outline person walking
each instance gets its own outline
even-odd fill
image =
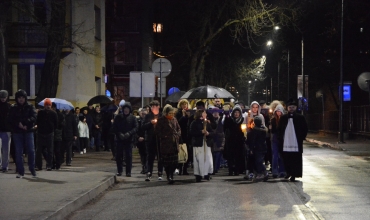
[[[63,146],[62,161],[64,161],[64,152],[66,155],[66,164],[67,166],[71,166],[72,156],[72,146],[73,142],[77,139],[78,135],[78,131],[76,122],[74,114],[68,109],[67,109],[64,116],[65,118],[65,125],[63,129]]]
[[[157,100],[153,100],[150,104],[150,108],[151,112],[146,115],[142,125],[142,128],[145,132],[145,142],[147,154],[147,173],[145,181],[150,181],[152,176],[155,157],[157,156],[158,164],[158,180],[162,180],[163,176],[163,166],[162,162],[159,157],[160,156],[159,149],[159,145],[158,141],[157,136],[154,132],[155,128],[157,124],[157,120],[163,115],[159,112],[159,103]]]
[[[190,126],[190,130],[189,131],[192,138],[193,154],[194,170],[194,174],[197,182],[201,181],[202,177],[207,180],[211,179],[211,175],[213,172],[213,163],[211,150],[213,130],[211,126],[210,122],[207,118],[207,113],[201,109],[196,111],[194,115],[194,119]]]
[[[2,172],[6,172],[8,171],[9,159],[10,152],[11,138],[10,125],[8,117],[9,112],[11,105],[8,100],[8,92],[5,90],[1,90],[0,93],[0,143],[0,163]]]
[[[219,112],[220,109],[217,107],[215,107],[211,110],[215,121],[217,125],[216,129],[214,130],[213,139],[212,151],[213,161],[213,165],[214,169],[213,170],[213,174],[217,173],[220,168],[222,159],[222,155],[224,150],[225,142],[225,138],[222,121]]]
[[[271,135],[272,155],[272,174],[273,178],[282,177],[286,176],[283,160],[279,152],[277,131],[279,123],[281,117],[284,113],[284,109],[282,105],[280,105],[280,104],[276,106],[271,119],[270,125]]]
[[[86,117],[84,115],[80,115],[79,117],[78,130],[79,136],[79,141],[80,147],[79,145],[80,153],[81,154],[86,154],[87,151],[86,150],[88,146],[89,130],[88,125],[86,121]]]
[[[279,122],[277,131],[279,140],[279,150],[282,154],[285,168],[287,174],[285,177],[286,179],[290,178],[290,181],[294,182],[296,177],[302,177],[303,169],[303,162],[302,158],[303,148],[303,141],[307,137],[308,128],[306,120],[304,116],[296,112],[297,108],[297,103],[291,98],[287,103],[287,107],[288,113],[282,116],[281,117]]]
[[[36,122],[37,126],[37,139],[36,162],[36,166],[38,170],[42,170],[42,165],[43,161],[42,156],[43,156],[46,162],[46,167],[47,171],[52,171],[52,166],[54,150],[54,131],[58,125],[58,117],[56,112],[52,110],[52,103],[50,99],[46,98],[44,101],[44,109],[39,110],[37,114],[37,118]]]
[[[179,140],[181,136],[181,129],[175,116],[174,109],[171,105],[167,104],[163,109],[162,116],[158,119],[156,129],[155,127],[155,132],[159,140],[160,146],[160,157],[163,163],[167,176],[167,180],[170,185],[174,183],[173,175],[178,163],[178,152]]]
[[[137,142],[137,146],[139,151],[140,159],[142,167],[141,174],[146,174],[146,161],[147,157],[146,153],[145,140],[144,135],[145,137],[145,132],[142,128],[142,124],[147,114],[148,113],[146,108],[140,108],[139,111],[138,126],[139,126],[137,134],[137,138],[138,138]]]
[[[254,167],[256,171],[257,174],[254,180],[256,181],[260,181],[262,180],[267,181],[268,177],[268,173],[266,172],[266,168],[264,164],[264,158],[267,151],[266,140],[266,135],[267,129],[262,123],[262,118],[261,116],[257,116],[253,118],[254,124],[254,125],[250,132],[247,133],[247,145],[250,149],[250,153],[254,155],[254,163],[255,161]]]
[[[132,115],[132,108],[130,102],[123,102],[125,103],[121,106],[122,110],[122,114],[118,114],[114,119],[112,131],[116,134],[117,138],[116,154],[117,176],[121,176],[123,171],[123,156],[125,151],[126,171],[126,177],[131,177],[132,161],[132,151],[133,143],[136,137],[136,133],[138,129],[138,123],[136,117]]]
[[[24,164],[23,158],[24,148],[27,152],[28,158],[28,167],[30,172],[33,177],[36,177],[35,164],[35,154],[34,139],[33,128],[36,121],[37,115],[35,107],[31,104],[27,102],[27,94],[24,90],[20,89],[15,94],[15,99],[16,103],[12,105],[9,111],[9,118],[11,125],[12,134],[15,146],[16,167],[18,173],[17,178],[23,178],[25,172],[23,164]]]
[[[184,99],[183,99],[178,102],[177,108],[178,106],[178,110],[176,114],[176,118],[180,126],[181,130],[181,141],[186,144],[187,148],[187,152],[191,152],[193,150],[188,148],[192,147],[191,146],[191,144],[188,140],[188,127],[187,129],[188,124],[189,116],[190,118],[189,104],[188,100]],[[188,166],[192,158],[188,158],[188,160],[184,163],[178,164],[179,174],[180,175],[190,175],[187,171]]]
[[[52,105],[52,110],[56,112],[58,119],[58,124],[54,131],[54,150],[53,161],[53,165],[52,169],[59,170],[61,165],[63,147],[62,143],[63,139],[63,128],[65,125],[65,119],[63,113],[61,113],[59,109],[57,109],[56,103],[53,102]]]
[[[245,171],[245,137],[241,126],[245,120],[242,116],[242,110],[239,105],[235,105],[231,113],[231,117],[224,117],[224,122],[225,140],[225,144],[224,157],[228,162],[229,176],[236,175],[236,176]]]
[[[100,106],[96,106],[95,109],[95,111],[93,115],[93,134],[95,146],[95,151],[100,151],[100,147],[102,147],[101,139],[102,135],[103,118],[103,114],[100,109]]]

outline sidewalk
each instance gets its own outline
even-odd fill
[[[330,134],[310,133],[306,136],[306,141],[310,142],[315,143],[321,146],[343,151],[347,154],[353,156],[362,156],[369,157],[370,155],[370,139],[363,137],[359,137],[355,139],[350,139],[344,140],[344,143],[340,143],[338,142],[339,140],[337,135]]]
[[[95,198],[102,192],[106,190],[117,182],[126,180],[135,181],[135,179],[144,181],[144,175],[140,174],[141,166],[139,163],[139,157],[137,153],[137,149],[134,149],[133,164],[133,177],[116,177],[116,165],[112,158],[112,153],[103,151],[97,152],[90,150],[85,155],[75,154],[70,167],[63,165],[59,171],[37,171],[37,178],[33,178],[28,170],[28,166],[25,162],[25,175],[23,179],[16,178],[15,168],[15,164],[11,163],[9,167],[11,169],[6,173],[0,172],[0,202],[1,206],[0,219],[63,219],[74,211],[79,209],[86,204]]]

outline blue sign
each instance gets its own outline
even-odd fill
[[[173,87],[168,90],[168,94],[169,96],[174,93],[177,92],[181,91],[176,87]]]
[[[351,85],[343,85],[343,101],[351,101]]]
[[[111,92],[108,90],[106,90],[106,96],[111,97]]]

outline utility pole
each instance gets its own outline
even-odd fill
[[[339,130],[339,141],[340,143],[344,143],[343,132],[343,11],[344,3],[343,5],[344,0],[342,0],[341,20],[341,41],[340,60],[340,84],[339,95],[340,103]]]
[[[303,88],[302,95],[302,115],[304,115],[304,104],[303,100],[304,102],[305,92],[305,83],[304,68],[304,40],[302,35],[301,47],[302,45],[302,55],[301,53],[302,61],[301,60],[302,64],[301,70],[302,72],[302,90]]]

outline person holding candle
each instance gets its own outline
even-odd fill
[[[194,170],[194,174],[196,178],[196,182],[200,182],[203,176],[207,180],[211,179],[210,175],[213,173],[213,163],[211,150],[212,142],[212,138],[213,130],[210,123],[207,119],[207,113],[203,110],[197,110],[194,115],[194,119],[190,126],[189,132],[192,138],[193,154]]]

